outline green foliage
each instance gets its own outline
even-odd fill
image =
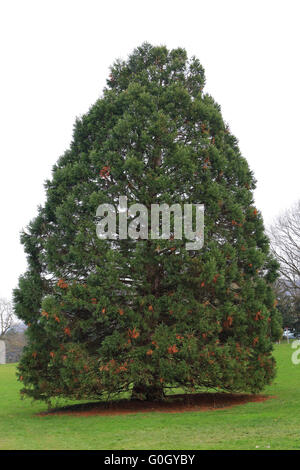
[[[271,258],[261,216],[253,205],[254,179],[245,159],[241,156],[236,139],[223,121],[219,107],[209,95],[202,93],[205,81],[203,68],[195,57],[189,60],[184,49],[171,50],[144,44],[133,52],[128,61],[115,63],[103,95],[75,125],[72,145],[54,166],[52,179],[46,183],[47,201],[22,237],[29,264],[28,271],[21,279],[14,295],[16,312],[28,325],[29,344],[19,366],[19,376],[24,384],[23,393],[38,399],[48,400],[57,396],[88,398],[130,390],[139,398],[162,397],[165,387],[183,387],[191,391],[202,386],[234,391],[258,391],[273,379],[275,365],[271,353],[273,340],[279,338],[280,326],[271,285],[277,275],[277,263]],[[101,240],[96,237],[95,214],[99,203],[118,203],[119,195],[127,195],[128,204],[142,203],[149,208],[152,203],[203,203],[205,207],[205,245],[200,251],[185,251],[185,240]]]

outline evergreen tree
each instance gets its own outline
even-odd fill
[[[94,398],[130,390],[133,397],[144,399],[161,399],[167,387],[181,387],[193,391],[200,387],[211,387],[229,391],[259,391],[274,378],[275,364],[272,354],[272,343],[281,333],[272,285],[277,275],[277,262],[271,257],[261,215],[253,205],[254,178],[239,150],[237,141],[223,121],[219,105],[203,90],[205,82],[204,70],[196,58],[188,59],[185,50],[180,48],[169,51],[164,47],[154,47],[147,43],[133,51],[127,61],[117,61],[113,66],[103,94],[84,116],[76,121],[71,145],[54,167],[52,179],[46,182],[46,202],[21,237],[28,259],[28,270],[20,279],[14,294],[15,308],[18,315],[28,326],[28,343],[19,366],[19,379],[25,384],[22,393],[37,399],[49,400],[53,397]],[[184,240],[165,240],[99,239],[96,235],[96,208],[103,203],[117,204],[120,194],[128,197],[128,205],[142,202],[148,209],[152,203],[203,203],[205,207],[205,243],[201,250],[187,251]]]

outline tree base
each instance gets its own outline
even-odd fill
[[[158,385],[149,386],[141,384],[137,384],[133,386],[131,397],[131,400],[150,401],[160,401],[164,399],[165,395],[164,390],[162,386]]]

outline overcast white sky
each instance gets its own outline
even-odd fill
[[[0,240],[0,297],[10,298],[19,276],[26,268],[26,261],[19,240],[19,232],[36,214],[37,205],[44,202],[43,181],[50,176],[52,166],[69,145],[75,117],[84,113],[102,93],[109,67],[116,58],[125,57],[144,40],[156,45],[165,44],[168,48],[185,47],[189,55],[197,55],[206,71],[207,83],[206,89],[222,107],[223,116],[240,142],[240,147],[258,181],[255,197],[257,206],[262,212],[266,225],[280,212],[300,198],[299,177],[300,171],[299,144],[300,77],[299,56],[300,34],[299,24],[300,0],[271,1],[265,0],[159,0],[116,0],[109,2],[90,0],[0,0],[0,59],[1,69],[0,102],[1,158],[0,189],[2,222]]]

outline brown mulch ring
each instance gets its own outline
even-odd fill
[[[251,402],[262,402],[275,397],[266,395],[244,394],[216,393],[200,393],[196,394],[181,394],[168,396],[164,401],[158,402],[146,402],[135,400],[123,400],[107,402],[98,402],[74,405],[66,407],[54,409],[47,412],[39,413],[38,416],[54,415],[91,416],[99,415],[100,416],[109,416],[131,414],[151,412],[174,413],[214,410],[233,407],[233,406],[245,404]]]

